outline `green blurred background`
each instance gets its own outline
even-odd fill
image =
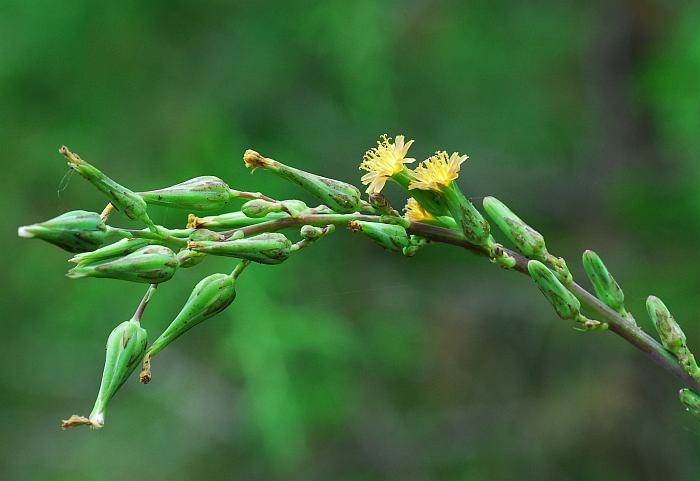
[[[551,250],[566,257],[580,279],[580,254],[586,247],[599,251],[625,288],[632,309],[646,329],[643,301],[652,292],[665,299],[684,326],[693,347],[700,347],[698,319],[700,196],[700,7],[696,1],[374,1],[94,1],[3,0],[0,4],[0,132],[2,142],[3,272],[0,396],[0,479],[9,480],[229,479],[234,480],[627,480],[700,478],[700,423],[684,413],[676,398],[678,383],[613,334],[580,334],[558,318],[526,277],[509,274],[455,248],[434,245],[410,259],[388,254],[363,239],[341,231],[278,267],[253,266],[240,281],[237,301],[223,314],[190,332],[155,359],[153,383],[144,387],[132,378],[112,401],[105,429],[61,432],[58,422],[72,413],[88,414],[98,386],[106,336],[115,324],[131,316],[144,287],[108,280],[67,280],[67,254],[46,244],[16,238],[16,227],[80,208],[99,211],[106,201],[84,180],[71,176],[56,149],[64,143],[134,190],[152,189],[204,174],[218,175],[238,189],[262,190],[275,197],[311,199],[291,185],[262,171],[250,177],[240,161],[245,148],[253,148],[300,168],[359,183],[358,161],[382,132],[417,139],[412,151],[420,159],[441,148],[470,154],[459,183],[477,202],[485,195],[499,196],[546,235]],[[159,290],[143,322],[153,337],[170,321],[197,280],[232,263],[210,259],[198,268],[184,271]],[[154,214],[159,223],[183,227],[187,213],[159,209]],[[387,191],[397,207],[403,204],[403,194],[391,186]]]

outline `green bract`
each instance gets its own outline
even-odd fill
[[[360,192],[354,185],[309,173],[283,164],[272,159],[266,158],[252,150],[247,150],[244,155],[244,161],[247,167],[251,169],[264,168],[292,181],[319,199],[331,209],[339,213],[352,213],[361,210],[362,205]]]
[[[212,211],[222,209],[236,196],[225,182],[216,176],[200,176],[169,187],[151,191],[138,193],[148,204],[161,205],[169,207],[199,211]]]
[[[285,235],[278,233],[267,233],[247,238],[223,241],[190,241],[187,248],[208,254],[246,259],[257,263],[266,264],[279,264],[288,258],[291,252],[292,243]]]
[[[99,170],[87,162],[81,159],[78,155],[71,152],[65,146],[60,149],[61,153],[66,156],[69,166],[105,194],[116,209],[122,211],[131,219],[138,219],[145,223],[146,225],[155,229],[154,225],[147,213],[147,205],[143,198],[129,189],[119,184],[104,174]]]
[[[26,238],[38,238],[53,244],[69,252],[78,253],[93,251],[103,245],[109,234],[99,214],[92,212],[78,210],[65,213],[57,217],[41,223],[20,227],[18,231],[18,236]]]
[[[173,276],[178,266],[178,261],[174,252],[169,248],[158,245],[154,245],[141,248],[132,253],[120,258],[87,264],[79,264],[68,272],[67,276],[71,278],[93,277],[102,278],[111,278],[144,283],[155,284],[167,281]]]

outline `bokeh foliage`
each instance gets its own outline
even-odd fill
[[[381,133],[404,133],[417,140],[414,151],[420,159],[439,147],[471,155],[459,181],[475,199],[491,194],[504,200],[547,236],[551,250],[568,258],[580,278],[578,259],[583,248],[596,248],[626,289],[631,307],[645,326],[643,301],[652,292],[665,299],[685,328],[691,347],[700,347],[697,319],[700,260],[696,252],[700,226],[700,10],[694,1],[377,1],[91,1],[4,0],[0,5],[0,109],[3,156],[3,342],[0,381],[0,478],[5,479],[121,479],[136,475],[154,479],[564,479],[579,480],[696,479],[700,474],[700,426],[677,405],[675,382],[612,335],[580,335],[556,317],[526,278],[507,274],[466,253],[438,245],[411,259],[388,255],[341,231],[279,267],[252,266],[240,282],[238,299],[227,312],[192,331],[159,356],[150,386],[129,382],[113,402],[104,431],[59,432],[59,419],[89,409],[98,385],[105,338],[114,325],[130,316],[144,289],[108,280],[67,281],[65,254],[47,245],[16,239],[15,226],[43,220],[76,207],[100,211],[105,201],[88,183],[70,177],[57,148],[64,143],[120,181],[139,191],[206,174],[221,176],[235,188],[262,190],[276,197],[305,198],[298,190],[263,172],[248,177],[240,158],[248,146],[306,170],[357,182],[360,157]],[[201,275],[230,267],[228,262],[210,259],[199,269],[181,272],[158,292],[143,322],[153,338],[168,323]],[[157,222],[184,226],[186,213],[158,209]],[[398,206],[404,200],[397,190],[389,193]]]

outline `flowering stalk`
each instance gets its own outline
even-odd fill
[[[94,410],[88,418],[74,416],[64,422],[64,428],[82,424],[102,427],[106,405],[146,353],[142,381],[150,380],[150,359],[190,329],[229,307],[235,296],[235,281],[249,263],[277,265],[340,228],[346,228],[386,249],[409,257],[433,243],[447,244],[470,251],[512,271],[528,275],[560,317],[587,331],[609,331],[618,335],[680,379],[685,386],[678,397],[689,412],[700,417],[700,369],[680,327],[663,303],[652,295],[647,308],[661,342],[644,332],[624,305],[624,293],[599,256],[588,250],[583,257],[584,268],[594,288],[595,296],[575,282],[564,260],[548,253],[544,237],[495,197],[486,197],[482,207],[515,250],[509,249],[496,241],[497,234],[456,183],[461,166],[468,156],[440,151],[409,170],[415,159],[406,156],[413,143],[400,135],[393,140],[385,136],[366,154],[359,168],[367,172],[361,180],[367,187],[368,200],[361,199],[359,190],[351,184],[305,172],[248,150],[243,157],[247,168],[268,170],[302,187],[325,204],[310,208],[299,199],[277,201],[261,193],[234,190],[218,177],[204,176],[165,188],[137,193],[122,186],[65,148],[60,149],[72,167],[111,199],[102,214],[74,210],[47,222],[19,228],[19,236],[39,238],[76,254],[69,260],[75,264],[68,277],[105,277],[152,284],[132,319],[117,326],[109,338],[102,384]],[[145,330],[139,325],[144,309],[156,285],[171,280],[181,268],[194,268],[210,254],[242,260],[231,274],[213,274],[200,281],[174,320],[147,350]],[[148,205],[156,204],[178,209],[206,211],[228,207],[233,199],[247,200],[238,210],[202,218],[190,213],[184,228],[168,228],[154,224],[147,213]],[[404,189],[409,196],[402,218],[380,193],[389,181]],[[111,206],[146,224],[146,229],[136,230],[109,225]],[[285,235],[279,231],[297,229],[297,241],[293,231]],[[104,245],[116,236],[115,243]]]

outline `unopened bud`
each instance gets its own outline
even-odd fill
[[[189,268],[197,265],[202,262],[207,255],[203,253],[191,250],[192,249],[181,249],[177,254],[177,258],[179,267],[185,268]]]
[[[557,278],[553,272],[542,263],[535,260],[528,261],[528,270],[531,277],[539,289],[550,303],[553,307],[559,317],[563,319],[572,319],[576,320],[579,318],[581,305],[579,301]]]
[[[178,266],[178,261],[174,252],[169,248],[158,245],[154,245],[141,248],[132,253],[120,258],[87,264],[79,264],[68,272],[67,276],[71,278],[93,277],[100,278],[111,278],[135,282],[154,284],[162,283],[172,278]]]
[[[324,230],[323,228],[310,225],[304,225],[300,230],[300,234],[302,238],[307,239],[315,239],[319,238],[324,235]]]
[[[696,417],[700,417],[700,395],[690,389],[684,388],[679,391],[679,398],[681,402],[685,407],[687,411]]]
[[[65,213],[57,217],[41,223],[20,227],[17,232],[20,237],[41,239],[57,246],[69,252],[78,253],[93,251],[101,246],[106,240],[108,236],[107,229],[98,213],[79,210]]]
[[[487,246],[493,241],[490,234],[490,226],[473,204],[465,197],[455,182],[452,182],[448,187],[443,190],[444,197],[448,208],[453,218],[460,227],[466,239],[471,243],[480,246]]]
[[[114,395],[140,363],[147,347],[147,333],[135,319],[120,323],[109,335],[106,346],[106,358],[101,383],[96,401],[89,418],[75,415],[63,422],[63,428],[65,429],[79,425],[88,425],[97,429],[103,427],[107,405]]]
[[[623,291],[610,273],[600,257],[594,251],[588,250],[583,253],[583,263],[584,269],[589,279],[593,285],[596,295],[600,300],[612,309],[619,313],[626,314],[624,306],[625,298]]]
[[[654,296],[649,296],[646,303],[647,311],[665,348],[675,354],[677,354],[686,349],[686,336],[664,303],[658,298]]]
[[[300,215],[309,210],[307,204],[302,201],[293,199],[291,200],[285,200],[280,202],[284,210],[290,215],[294,217]]]
[[[369,238],[377,244],[387,250],[395,252],[403,252],[404,248],[411,247],[411,241],[404,227],[394,224],[389,224],[372,222],[358,221],[352,221],[347,225],[352,231],[360,233]]]
[[[185,304],[177,316],[165,330],[148,349],[143,364],[143,370],[140,376],[141,382],[148,383],[151,379],[150,366],[152,358],[168,345],[191,328],[205,320],[219,313],[229,306],[236,296],[235,285],[235,275],[216,273],[201,280],[194,288]]]
[[[516,247],[522,254],[528,257],[540,260],[544,259],[547,252],[545,241],[542,235],[523,221],[504,204],[494,197],[486,197],[483,201],[483,207],[491,218],[503,233]]]
[[[399,216],[399,214],[390,204],[387,198],[379,192],[369,194],[369,203],[380,215]]]
[[[253,218],[261,218],[266,216],[271,213],[282,212],[284,208],[280,202],[272,202],[261,199],[254,199],[244,203],[241,207],[241,212],[248,217]]]
[[[288,258],[291,252],[292,243],[287,237],[280,233],[266,233],[246,238],[222,241],[190,241],[187,248],[207,254],[245,259],[255,262],[265,264],[279,264]]]
[[[236,198],[235,194],[223,180],[214,176],[200,176],[172,186],[156,190],[138,193],[149,204],[199,211],[210,211],[219,210],[225,207],[231,199]]]
[[[95,167],[83,160],[76,154],[72,153],[67,147],[63,146],[59,151],[67,158],[69,166],[105,194],[116,209],[121,211],[131,219],[136,219],[140,220],[150,227],[156,228],[147,213],[147,204],[143,198],[129,189],[119,184],[107,176]]]
[[[333,179],[323,177],[300,170],[286,165],[272,159],[266,158],[252,150],[247,150],[244,155],[244,161],[247,167],[253,170],[260,168],[271,171],[297,184],[320,200],[337,213],[352,213],[361,210],[361,195],[359,190],[353,185]]]

